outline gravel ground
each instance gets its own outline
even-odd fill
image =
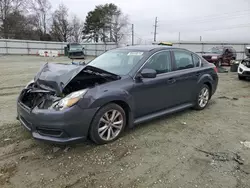
[[[250,141],[249,119],[250,121],[250,81],[238,81],[236,73],[224,73],[219,75],[220,79],[218,89],[207,108],[202,111],[189,110],[140,125],[131,130],[126,131],[120,139],[113,143],[101,146],[96,146],[90,142],[69,146],[59,146],[47,144],[33,140],[29,133],[15,120],[16,110],[16,99],[18,94],[28,81],[31,80],[40,67],[47,59],[38,57],[12,56],[0,56],[0,63],[1,67],[0,80],[0,174],[0,188],[7,188],[18,187],[22,188],[37,187],[89,188],[104,187],[112,188],[123,187],[191,188],[198,187],[204,188],[208,187],[215,188],[219,187],[234,188],[250,187],[250,149],[246,141]],[[50,62],[68,62],[67,58],[62,57],[49,59]]]

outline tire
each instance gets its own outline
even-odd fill
[[[126,115],[122,107],[114,103],[110,103],[100,108],[99,110],[94,117],[92,122],[91,125],[89,133],[90,139],[97,144],[101,145],[102,144],[106,144],[114,141],[119,138],[124,129],[126,125]],[[113,118],[113,122],[112,120],[112,116],[114,112],[115,115],[113,116],[117,116],[117,119]],[[112,123],[117,123],[115,124]]]
[[[207,105],[209,101],[211,96],[211,92],[209,87],[207,86],[209,85],[204,84],[199,90],[199,92],[197,94],[195,104],[194,109],[199,110],[204,110],[202,109],[206,108]],[[204,91],[208,92],[205,97],[203,94],[204,103],[201,103],[201,95]]]
[[[238,74],[238,78],[239,80],[243,80],[246,79],[242,76]]]

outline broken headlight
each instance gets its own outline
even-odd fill
[[[88,89],[83,89],[85,90],[80,90],[72,93],[68,95],[62,99],[54,105],[53,105],[55,109],[62,110],[68,108],[74,105],[86,94],[87,90]]]

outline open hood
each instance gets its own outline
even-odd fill
[[[46,63],[40,70],[37,74],[34,79],[35,84],[36,84],[45,89],[56,92],[58,94],[62,94],[63,90],[73,78],[75,78],[80,72],[84,70],[93,72],[99,74],[104,74],[109,75],[109,76],[118,78],[119,76],[116,75],[103,70],[98,68],[86,65],[82,65],[62,64]]]

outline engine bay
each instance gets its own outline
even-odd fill
[[[249,68],[250,68],[250,58],[247,58],[243,60],[242,61],[241,63],[245,66]]]
[[[102,74],[91,71],[85,70],[83,70],[78,74],[63,88],[62,93],[58,94],[57,92],[53,91],[53,88],[49,89],[47,89],[43,86],[36,83],[36,82],[32,83],[23,90],[20,95],[19,100],[20,101],[26,106],[31,109],[35,108],[36,107],[40,109],[49,109],[55,103],[71,93],[77,91],[88,88],[91,88],[117,79],[107,74]]]

